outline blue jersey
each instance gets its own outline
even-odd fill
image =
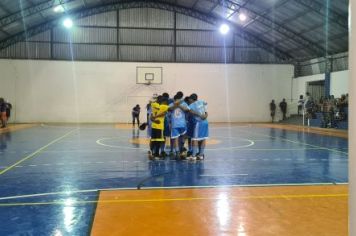
[[[181,108],[177,107],[171,112],[171,120],[172,128],[185,128],[186,126],[186,122],[185,113]],[[187,105],[184,101],[180,103],[181,106],[187,108],[185,109],[189,109],[188,105]],[[174,105],[175,104],[171,104],[170,107],[173,107]]]
[[[193,111],[194,111],[199,114],[201,115],[205,114],[206,111],[207,113],[207,103],[205,101],[201,100],[198,100],[194,102],[195,103],[190,104],[189,108]],[[197,121],[202,121],[202,119],[198,116],[194,115],[194,119]],[[206,120],[207,119],[203,120],[206,121]]]

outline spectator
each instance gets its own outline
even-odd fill
[[[339,99],[337,103],[337,107],[339,110],[339,112],[344,112],[345,108],[346,106],[347,108],[346,95],[342,94],[340,99]]]
[[[4,102],[6,103],[6,113],[7,121],[8,121],[11,115],[12,104],[10,103],[9,102],[9,101]]]
[[[280,102],[279,106],[283,114],[283,120],[287,119],[286,118],[287,106],[287,104],[284,97],[282,101],[283,102]]]
[[[307,118],[312,118],[312,113],[314,105],[314,103],[312,97],[311,97],[309,92],[306,93],[306,98],[304,102],[304,113],[306,114]]]
[[[299,96],[298,105],[298,115],[300,115],[300,111],[301,113],[304,105],[304,100],[303,95],[301,95]]]
[[[139,118],[140,112],[140,107],[138,103],[132,110],[132,124],[134,128],[135,124],[135,120],[137,120],[138,127],[140,126],[140,122]]]
[[[274,100],[272,100],[270,104],[270,116],[271,114],[272,124],[274,122],[276,107],[276,105]]]
[[[151,113],[151,102],[150,100],[146,106],[146,109],[147,113],[146,111],[147,117],[146,116],[147,120],[146,122],[149,123],[149,117]]]
[[[345,98],[346,103],[348,106],[348,101],[349,97],[348,93],[346,93]]]
[[[4,99],[2,98],[0,98],[0,114],[1,124],[1,128],[5,128],[7,125],[6,107],[6,103]]]

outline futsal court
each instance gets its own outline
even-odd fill
[[[348,202],[348,141],[347,132],[287,125],[261,124],[235,124],[222,123],[210,125],[211,136],[207,144],[206,159],[202,161],[148,160],[147,156],[148,144],[145,132],[124,124],[90,125],[47,124],[13,125],[1,131],[0,174],[1,179],[0,214],[0,235],[11,235],[14,231],[19,235],[227,235],[347,235]]]
[[[356,90],[355,55],[355,4],[348,0],[66,0],[0,0],[0,236],[277,236],[356,236],[356,180],[354,95]],[[161,157],[170,154],[181,158]]]

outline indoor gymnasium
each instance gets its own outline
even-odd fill
[[[352,79],[356,74],[354,14],[356,6],[347,0],[174,0],[0,0],[0,235],[99,236],[117,235],[286,236],[339,236],[356,235],[356,175],[353,97],[356,87]]]

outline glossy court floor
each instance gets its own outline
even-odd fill
[[[0,131],[0,235],[201,235],[237,235],[241,236],[262,235],[347,235],[348,166],[347,132],[316,129],[304,129],[299,127],[263,124],[221,124],[211,125],[205,161],[199,162],[175,161],[148,161],[146,133],[123,125],[44,125],[18,125]]]

